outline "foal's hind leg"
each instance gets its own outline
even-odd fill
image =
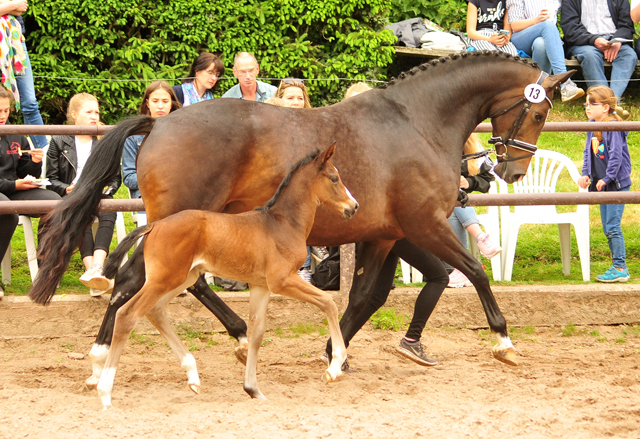
[[[209,287],[203,276],[200,276],[194,285],[188,289],[198,300],[218,318],[230,335],[238,340],[239,346],[235,348],[235,354],[238,360],[246,365],[248,344],[247,335],[247,324]]]
[[[111,393],[119,359],[126,342],[131,332],[135,327],[138,321],[154,307],[162,297],[163,293],[166,289],[159,285],[149,285],[147,282],[138,293],[131,300],[121,307],[116,316],[113,333],[111,346],[108,353],[104,369],[102,373],[97,386],[98,394],[102,402],[104,411],[111,406]]]
[[[92,364],[92,375],[84,382],[89,389],[95,389],[100,378],[109,350],[111,344],[116,314],[121,307],[143,287],[145,280],[145,267],[143,255],[144,238],[135,250],[132,256],[127,262],[119,271],[115,279],[114,289],[112,294],[111,299],[95,342],[89,354]]]
[[[165,312],[166,305],[181,292],[183,291],[183,286],[169,294],[164,296],[146,315],[149,320],[158,330],[168,343],[171,349],[181,363],[181,366],[187,374],[189,388],[195,393],[199,395],[200,386],[200,382],[195,359],[189,352],[174,330]]]
[[[266,321],[266,310],[270,297],[270,292],[266,287],[262,286],[250,285],[250,301],[249,299],[250,310],[248,334],[248,341],[249,347],[248,351],[245,371],[244,390],[253,398],[267,400],[258,387],[256,374],[258,350],[261,344],[265,329]]]

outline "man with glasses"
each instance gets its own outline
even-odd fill
[[[241,52],[235,56],[234,61],[233,74],[238,79],[238,83],[226,92],[222,97],[225,98],[235,98],[263,102],[270,98],[275,96],[277,88],[269,84],[256,80],[259,70],[259,66],[257,60],[251,53],[245,52]]]
[[[636,67],[638,57],[632,47],[634,31],[634,27],[630,14],[630,7],[629,0],[564,0],[561,4],[561,26],[564,32],[564,41],[568,55],[576,57],[582,69],[582,73],[589,87],[597,85],[610,86],[617,98],[620,100]],[[605,75],[604,64],[605,60],[612,63],[610,85]],[[616,106],[616,110],[624,120],[629,117],[629,113],[621,108]]]

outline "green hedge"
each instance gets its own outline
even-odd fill
[[[25,18],[28,30],[27,37],[34,73],[36,89],[45,123],[61,123],[68,99],[75,93],[83,91],[95,94],[101,103],[103,119],[106,123],[114,123],[124,116],[137,113],[144,87],[154,78],[172,79],[186,76],[191,63],[198,53],[205,50],[222,55],[230,78],[233,56],[241,50],[256,54],[261,66],[261,77],[340,78],[385,79],[386,67],[392,62],[393,50],[388,44],[394,39],[390,31],[381,31],[388,19],[390,0],[304,0],[241,0],[237,1],[179,0],[164,2],[141,0],[43,0],[32,4]],[[340,100],[348,83],[337,81],[312,81],[308,83],[313,105],[322,105]],[[236,83],[234,79],[221,82],[222,92]],[[53,77],[99,79],[105,81],[85,81],[73,79],[57,79]],[[148,82],[129,81],[140,79]]]

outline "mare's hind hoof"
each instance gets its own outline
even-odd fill
[[[242,345],[235,348],[234,351],[236,357],[242,364],[246,366],[248,350],[248,345]]]
[[[494,358],[508,365],[513,366],[518,366],[517,358],[517,354],[514,348],[505,348],[507,349],[495,350],[493,352]]]
[[[189,388],[196,394],[199,394],[200,386],[193,384],[189,384]]]

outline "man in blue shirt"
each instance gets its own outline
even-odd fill
[[[238,83],[226,92],[222,97],[225,98],[237,98],[259,102],[263,102],[275,95],[277,88],[269,84],[256,80],[259,70],[259,65],[255,57],[251,53],[245,52],[241,52],[235,56],[234,61],[233,74],[238,79]]]

